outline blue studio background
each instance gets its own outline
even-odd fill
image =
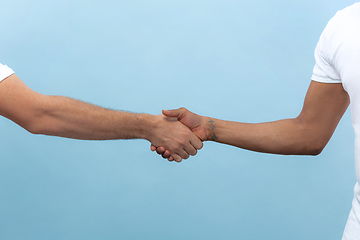
[[[86,101],[109,108],[157,114],[163,109],[185,107],[199,114],[229,120],[249,122],[268,121],[297,116],[301,109],[314,64],[313,52],[319,37],[327,22],[339,10],[355,2],[348,0],[285,1],[276,0],[242,1],[188,0],[154,1],[68,0],[1,0],[0,9],[1,34],[0,43],[0,62],[14,69],[16,73],[29,87],[44,94],[63,95]],[[351,206],[355,181],[353,153],[353,133],[349,110],[323,153],[316,157],[278,156],[255,153],[207,141],[197,156],[178,164],[167,162],[149,150],[150,144],[145,140],[113,141],[83,141],[32,135],[5,118],[0,120],[0,239],[8,240],[23,239],[89,239],[180,239],[293,239],[340,240]]]

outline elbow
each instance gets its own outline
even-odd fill
[[[29,132],[33,134],[44,134],[47,130],[51,124],[49,124],[50,115],[49,113],[52,108],[52,106],[47,95],[43,95],[35,92],[31,92],[31,94],[27,94],[24,98],[9,111],[5,112],[4,116],[17,124]]]
[[[30,133],[36,135],[43,134],[44,131],[42,130],[38,124],[33,122],[34,121],[29,121],[25,126],[21,126]]]
[[[50,117],[45,114],[41,115],[35,116],[26,123],[23,127],[24,128],[30,133],[36,135],[48,135],[57,136],[59,131],[59,130],[51,117]]]
[[[19,125],[21,126],[30,133],[36,135],[42,134],[45,135],[49,135],[49,132],[51,132],[51,122],[46,110],[39,107],[40,108],[34,109],[28,114],[25,119],[21,120]]]
[[[36,135],[43,134],[43,132],[44,132],[42,127],[41,118],[36,116],[33,116],[29,117],[25,120],[18,124],[30,133]]]
[[[299,128],[300,134],[299,140],[297,144],[301,145],[300,155],[304,155],[315,156],[320,155],[326,146],[331,137],[327,132],[317,130],[319,129],[313,126],[315,125],[308,122],[304,122],[299,116],[296,120],[298,124]]]
[[[325,146],[321,145],[308,144],[308,143],[306,144],[302,144],[304,145],[299,144],[291,150],[284,154],[286,155],[290,155],[315,156],[321,154]],[[295,151],[293,150],[296,149]]]
[[[321,154],[324,148],[325,147],[321,147],[319,148],[315,148],[311,150],[308,154],[308,155],[313,156],[317,156]]]
[[[34,111],[30,110],[29,110],[24,113],[14,116],[9,116],[8,118],[21,127],[29,132],[33,134],[40,134],[39,121],[40,117],[37,116]]]
[[[305,154],[303,155],[317,156],[321,154],[325,147],[327,143],[328,142],[324,143],[319,142],[321,141],[316,141],[316,143],[313,142],[308,145],[305,151]]]

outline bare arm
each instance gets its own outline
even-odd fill
[[[137,114],[111,110],[66,97],[44,95],[36,92],[27,87],[15,74],[0,82],[0,114],[5,117],[15,122],[32,133],[88,140],[125,139],[141,138],[149,140],[155,146],[167,145],[167,149],[176,157],[177,161],[196,154],[196,150],[202,148],[202,143],[190,130],[174,119],[166,118],[161,115],[156,116],[148,114]]]
[[[231,145],[250,150],[260,152],[290,155],[316,155],[320,153],[330,139],[337,125],[350,103],[348,95],[341,84],[329,84],[316,82],[312,81],[307,92],[302,110],[298,117],[271,122],[253,124],[249,123],[234,122],[221,120],[197,115],[185,109],[172,110],[163,112],[166,116],[176,117],[187,126],[204,141],[208,140]],[[163,153],[165,148],[160,148],[158,152]],[[165,151],[164,157],[169,157]]]

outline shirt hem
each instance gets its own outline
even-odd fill
[[[14,75],[14,71],[12,69],[5,65],[1,65],[3,66],[0,66],[0,82],[6,78],[12,75],[13,73]]]
[[[333,79],[324,77],[320,77],[315,75],[313,75],[311,79],[312,80],[317,82],[326,83],[341,83],[343,82],[339,79]]]

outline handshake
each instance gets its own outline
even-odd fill
[[[247,123],[228,121],[201,116],[193,113],[184,108],[163,111],[161,115],[138,114],[107,109],[66,97],[45,95],[36,92],[27,87],[16,75],[12,74],[0,83],[0,114],[18,124],[31,133],[85,140],[145,139],[151,142],[151,149],[171,161],[179,162],[197,154],[203,145],[203,141],[214,141],[257,152],[291,155],[316,155],[320,153],[330,139],[338,123],[350,103],[348,95],[340,85],[325,84],[312,82],[307,93],[303,109],[298,117],[263,123]]]
[[[61,96],[44,95],[36,92],[27,87],[15,74],[12,74],[5,79],[1,79],[1,70],[0,72],[0,114],[16,123],[31,133],[38,134],[84,140],[104,140],[127,139],[145,139],[151,142],[151,149],[155,151],[171,161],[181,162],[181,161],[197,154],[197,151],[203,147],[202,141],[217,139],[214,133],[215,128],[212,121],[208,118],[197,115],[183,108],[167,111],[163,111],[163,114],[157,115],[132,113],[108,109],[70,98]]]
[[[217,140],[217,136],[215,134],[215,130],[214,121],[208,118],[195,114],[184,108],[173,110],[163,110],[161,115],[156,116],[157,120],[154,125],[154,131],[148,139],[152,144],[151,146],[151,150],[156,152],[163,157],[171,161],[181,162],[183,159],[187,159],[191,156],[195,156],[199,150],[203,147],[203,141],[212,140]]]

